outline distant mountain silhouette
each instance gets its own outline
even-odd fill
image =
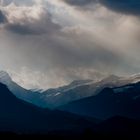
[[[126,85],[130,83],[135,83],[138,81],[140,81],[140,74],[132,75],[134,76],[124,77],[120,77],[113,75],[111,75],[103,79],[98,81],[94,80],[89,80],[91,79],[85,80],[78,80],[74,81],[68,85],[57,88],[51,89],[45,90],[47,91],[33,90],[28,90],[20,86],[12,80],[8,73],[3,71],[1,71],[0,74],[0,82],[6,84],[10,91],[19,98],[25,101],[32,103],[41,107],[54,109],[61,105],[63,105],[69,103],[73,101],[79,100],[84,98],[94,96],[101,92],[104,88],[109,87],[116,87]]]
[[[98,95],[90,97],[76,101],[70,103],[59,107],[59,109],[70,112],[78,114],[85,116],[88,116],[102,119],[106,119],[118,115],[126,117],[140,120],[140,83],[135,83],[137,84],[131,84],[124,86],[116,88],[106,88],[101,91]]]
[[[61,105],[63,105],[71,102],[74,101],[88,97],[96,95],[101,92],[104,88],[108,87],[112,88],[114,87],[123,86],[131,83],[135,83],[139,81],[140,81],[140,76],[139,74],[128,77],[120,77],[113,75],[111,75],[101,80],[96,82],[93,80],[84,80],[73,82],[70,84],[66,86],[54,89],[50,89],[44,92],[42,92],[41,97],[47,104],[45,105],[51,108],[55,108]]]
[[[0,131],[5,132],[9,132],[24,133],[28,134],[29,133],[47,133],[51,131],[58,131],[64,130],[79,131],[86,128],[87,127],[93,126],[94,125],[90,122],[86,120],[81,117],[73,115],[74,114],[67,113],[60,111],[52,111],[48,109],[43,109],[26,102],[19,99],[11,93],[5,85],[0,83]]]

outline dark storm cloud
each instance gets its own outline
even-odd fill
[[[52,18],[48,18],[46,21],[45,25],[44,25],[40,22],[38,22],[31,24],[27,22],[26,24],[26,22],[23,24],[18,23],[12,24],[11,24],[7,22],[5,28],[7,30],[14,33],[21,35],[36,35],[47,34],[45,33],[50,34],[56,32],[60,29],[60,26],[59,25],[52,22],[51,19]]]
[[[87,5],[94,2],[94,3],[98,0],[64,0],[65,2],[72,5],[83,6]]]
[[[124,14],[128,14],[139,15],[140,13],[140,0],[63,0],[67,3],[71,5],[79,6],[83,7],[87,5],[92,4],[99,3],[114,11],[119,12]]]
[[[24,35],[31,34],[29,35],[34,34],[39,34],[43,32],[39,31],[38,31],[34,29],[31,29],[30,27],[18,24],[8,24],[6,27],[6,29],[10,31],[18,34]]]
[[[99,0],[101,4],[105,5],[107,7],[112,10],[126,14],[130,14],[139,15],[140,13],[140,0]]]
[[[4,24],[7,20],[6,17],[2,11],[0,9],[0,24]]]

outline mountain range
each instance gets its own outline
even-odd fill
[[[89,97],[75,101],[72,102],[63,106],[59,107],[59,109],[77,114],[85,116],[94,117],[104,120],[115,116],[121,116],[134,119],[140,120],[140,109],[139,111],[140,105],[140,82],[133,84],[129,84],[124,86],[112,88],[105,88],[98,94],[94,96]]]
[[[106,77],[99,81],[97,81],[90,79],[84,80],[80,80],[74,81],[68,85],[62,87],[51,89],[45,90],[47,91],[39,90],[28,90],[20,86],[12,80],[8,73],[3,71],[1,71],[0,74],[0,82],[6,85],[13,94],[17,97],[23,100],[34,104],[38,106],[46,108],[47,107],[53,109],[58,107],[69,103],[73,101],[79,100],[84,98],[97,95],[100,92],[105,88],[108,87],[112,88],[113,87],[117,87],[126,85],[131,83],[135,83],[139,81],[140,81],[140,74],[135,75],[128,77],[120,77],[113,75]]]
[[[131,76],[127,78],[112,75],[97,82],[93,80],[82,80],[74,81],[70,84],[66,86],[53,89],[49,89],[43,92],[30,90],[26,90],[14,82],[6,72],[0,72],[0,136],[4,134],[9,135],[13,134],[18,135],[28,135],[37,136],[46,135],[47,137],[51,135],[58,137],[64,136],[64,139],[73,138],[83,138],[87,139],[92,137],[93,138],[108,138],[114,139],[115,138],[124,138],[139,139],[140,121],[140,76],[139,74]]]
[[[97,82],[96,82],[93,80],[88,80],[74,81],[69,85],[55,89],[50,89],[46,91],[41,94],[42,97],[41,98],[45,99],[49,106],[54,108],[58,106],[66,104],[70,102],[74,101],[88,97],[96,95],[100,92],[106,87],[116,87],[126,85],[130,83],[135,83],[139,81],[140,81],[140,75],[135,75],[128,77],[120,77],[113,75],[111,75],[107,77]]]
[[[3,132],[10,132],[28,134],[33,134],[37,133],[41,134],[53,131],[59,131],[66,130],[68,131],[81,130],[87,127],[87,128],[91,126],[92,123],[83,118],[82,117],[61,111],[56,110],[52,111],[53,110],[45,109],[41,108],[17,98],[16,96],[11,93],[5,85],[0,83],[0,131]]]

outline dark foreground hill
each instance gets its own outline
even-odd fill
[[[86,129],[86,128],[94,125],[90,123],[81,117],[60,111],[52,111],[48,109],[44,109],[40,108],[21,100],[17,98],[10,92],[6,86],[0,83],[0,131],[3,132],[10,132],[22,134],[26,134],[39,133],[37,134],[43,133],[47,133],[53,131],[63,131],[61,130],[70,131],[81,131],[82,129]]]
[[[1,132],[0,134],[0,138],[5,138],[22,139],[20,138],[27,139],[32,139],[36,138],[39,139],[50,139],[73,140],[95,140],[103,139],[114,140],[122,139],[129,140],[139,140],[140,138],[139,129],[140,131],[140,121],[138,121],[122,117],[118,116],[106,120],[99,124],[93,129],[88,128],[81,132],[66,131],[62,130],[58,131],[54,131],[44,134],[35,133],[33,134],[23,134],[7,132]]]

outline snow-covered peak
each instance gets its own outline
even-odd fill
[[[140,73],[132,75],[128,78],[133,82],[131,83],[135,83],[140,82]]]
[[[89,80],[91,79],[87,80],[76,80],[72,82],[71,82],[69,86],[77,86],[89,83],[93,82],[93,80]]]

